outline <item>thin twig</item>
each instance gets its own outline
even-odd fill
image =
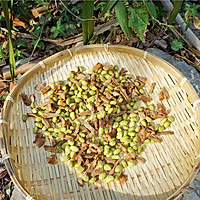
[[[32,57],[39,42],[42,35],[45,23],[46,23],[47,15],[46,15],[41,29],[40,34],[36,42],[36,44],[35,44],[31,54],[29,58],[29,62]],[[47,11],[49,10],[51,1],[50,0]]]
[[[165,30],[166,31],[168,27],[165,27],[164,30],[161,31],[151,42],[145,49],[145,50],[151,46],[164,32],[165,34]]]
[[[83,19],[76,15],[72,12],[71,11],[63,2],[64,1],[60,0],[61,3],[68,12],[76,18],[82,21],[91,21],[95,20],[93,21],[99,20],[97,18],[91,19],[93,18],[89,19]]]

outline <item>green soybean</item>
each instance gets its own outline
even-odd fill
[[[89,176],[85,174],[81,174],[83,175],[81,177],[83,181],[88,182],[89,180]]]
[[[170,116],[169,117],[168,115],[167,120],[172,123],[173,121],[174,123],[174,117]]]
[[[107,183],[111,183],[110,182],[114,181],[115,178],[113,177],[115,176],[109,175],[105,178],[105,182]]]
[[[118,173],[122,171],[123,170],[123,166],[121,165],[117,165],[115,169],[115,172]]]
[[[172,124],[168,121],[166,121],[164,124],[164,128],[167,128]]]
[[[75,169],[78,174],[82,173],[85,169],[85,167],[79,166],[75,166]]]
[[[96,182],[97,178],[96,177],[92,177],[89,181],[90,184],[94,184]]]
[[[113,153],[114,155],[118,155],[121,151],[122,150],[118,148],[116,149],[115,149]]]
[[[27,121],[28,117],[27,115],[22,115],[22,121],[25,122]]]
[[[106,172],[103,172],[99,174],[99,180],[104,180],[106,178],[107,174]]]
[[[123,168],[126,168],[128,165],[126,161],[125,160],[121,160],[121,166],[122,164]]]
[[[135,162],[131,160],[130,160],[128,161],[127,162],[128,166],[133,167],[135,166]]]
[[[98,163],[97,164],[99,168],[103,168],[104,165],[102,160],[98,160]]]

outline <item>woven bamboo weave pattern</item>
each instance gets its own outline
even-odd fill
[[[116,46],[110,45],[106,48],[102,45],[91,45],[72,49],[69,51],[61,52],[43,61],[25,74],[11,93],[14,102],[7,100],[3,109],[1,119],[4,119],[9,125],[1,123],[1,143],[2,153],[5,155],[9,153],[12,158],[6,160],[5,164],[16,186],[18,187],[25,197],[32,196],[37,199],[68,199],[97,200],[104,199],[108,200],[123,199],[157,199],[161,200],[175,198],[182,193],[198,171],[198,166],[200,163],[200,130],[199,126],[200,112],[200,103],[195,104],[199,98],[194,89],[181,73],[168,63],[146,52],[132,48],[123,46]],[[176,134],[172,135],[162,136],[163,142],[147,145],[142,157],[146,160],[145,164],[138,163],[134,168],[126,168],[125,173],[128,177],[127,182],[122,186],[119,182],[96,184],[92,185],[86,184],[81,188],[77,183],[77,177],[75,171],[68,167],[68,164],[59,162],[59,164],[54,166],[47,164],[46,157],[52,154],[43,149],[36,147],[33,143],[35,136],[33,133],[34,122],[34,118],[29,118],[25,124],[21,119],[22,114],[31,112],[30,107],[25,106],[20,97],[20,93],[35,94],[36,98],[36,104],[44,101],[43,96],[33,88],[40,81],[47,83],[65,80],[67,75],[76,66],[84,66],[87,72],[98,62],[120,66],[119,68],[124,67],[133,77],[140,76],[147,77],[147,92],[152,82],[156,82],[155,90],[151,96],[155,105],[158,100],[158,95],[160,88],[165,87],[168,91],[171,99],[163,101],[163,105],[172,112],[169,113],[175,117],[175,121],[170,128]]]

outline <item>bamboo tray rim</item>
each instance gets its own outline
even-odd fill
[[[98,51],[106,51],[111,52],[113,51],[121,53],[130,53],[134,52],[134,56],[142,58],[149,61],[154,64],[159,61],[161,66],[168,65],[172,70],[176,72],[181,81],[184,77],[179,70],[178,70],[172,65],[166,61],[161,58],[150,53],[136,48],[122,45],[109,45],[96,44],[92,45],[88,45],[76,47],[59,52],[41,61],[32,68],[25,73],[20,79],[9,95],[5,102],[1,113],[0,136],[0,149],[2,153],[3,158],[7,157],[4,161],[7,169],[12,181],[26,199],[31,199],[31,197],[27,191],[23,188],[16,177],[13,172],[13,165],[12,156],[10,156],[8,151],[5,136],[6,138],[6,134],[4,130],[7,125],[4,123],[7,119],[7,115],[6,111],[9,111],[12,105],[12,99],[15,99],[17,93],[21,90],[23,85],[27,81],[24,79],[28,76],[31,77],[31,74],[35,74],[38,70],[44,70],[46,66],[51,65],[56,62],[65,59],[69,59],[74,56],[81,53],[90,52],[90,53]],[[184,184],[182,184],[180,188],[167,199],[175,199],[179,197],[184,192],[195,177],[198,172],[200,168],[200,153],[196,158],[196,163],[193,168],[192,172],[188,177]],[[189,81],[185,82],[190,89],[190,91],[186,91],[191,94],[193,98],[191,100],[192,104],[199,100],[199,97],[195,90]],[[195,108],[200,112],[200,104],[197,104]],[[200,122],[200,119],[197,121]]]

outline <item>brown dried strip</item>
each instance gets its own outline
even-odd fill
[[[44,137],[43,136],[41,132],[38,132],[35,137],[35,140],[32,142],[35,144],[40,148],[41,147],[44,145],[45,141],[46,138]]]
[[[58,153],[58,149],[52,146],[46,145],[44,145],[45,152],[46,151],[56,153]]]
[[[166,88],[161,88],[161,90],[159,94],[159,100],[161,101],[165,99],[169,99],[170,97],[168,91],[167,92]]]
[[[93,133],[96,133],[96,131],[87,121],[86,123],[85,121],[84,126]]]
[[[101,100],[107,103],[110,103],[110,100],[105,97],[106,96],[101,95],[100,98]]]
[[[119,177],[119,181],[121,185],[124,185],[127,179],[127,176],[125,175],[124,174],[122,171]]]
[[[26,106],[30,106],[32,102],[30,97],[27,97],[29,96],[24,93],[20,93],[22,94],[20,95],[22,99],[22,100]]]
[[[125,113],[126,113],[125,109],[124,111],[119,112],[121,113],[112,114],[109,116],[115,117],[123,115]]]
[[[94,169],[91,174],[92,178],[93,177],[97,176],[104,171],[104,169],[102,168],[97,168],[99,169]]]
[[[127,152],[127,151],[126,147],[122,146],[124,145],[118,142],[117,144],[119,147],[123,152]]]
[[[150,87],[149,92],[149,94],[152,94],[155,88],[156,84],[157,83],[153,82]]]
[[[119,160],[118,160],[114,163],[113,167],[109,173],[109,175],[113,175],[115,173],[115,169],[117,165],[118,165],[121,160],[120,158]]]
[[[27,116],[30,117],[36,117],[34,118],[39,117],[39,115],[34,113],[27,113]]]
[[[87,79],[86,75],[82,73],[78,73],[77,75],[77,79],[80,80],[87,80]]]
[[[78,113],[79,118],[80,117],[85,116],[87,116],[91,115],[91,112],[88,110],[89,111],[85,111]]]
[[[159,136],[164,135],[173,135],[175,133],[172,131],[164,131],[160,132],[158,132],[155,134]]]
[[[139,142],[142,143],[144,143],[144,141],[146,137],[146,132],[144,126],[137,134],[139,138]]]
[[[150,135],[148,138],[157,142],[161,143],[162,141],[163,140],[159,138],[154,135]]]
[[[52,99],[51,101],[47,101],[43,103],[42,102],[39,106],[38,104],[38,107],[42,108],[40,107],[44,107],[50,104],[55,103]]]
[[[87,171],[86,169],[85,173],[91,173],[94,169],[96,165],[97,161],[98,160],[94,160],[93,162],[87,164]],[[88,161],[89,161],[89,160],[88,159]]]
[[[144,95],[142,95],[138,97],[138,99],[143,101],[144,102],[151,102],[152,100],[152,98]]]
[[[119,87],[119,90],[121,94],[125,100],[126,102],[130,103],[130,99],[127,94],[125,89],[124,89],[121,87]]]
[[[93,68],[94,73],[95,72],[98,72],[99,69],[103,67],[101,63],[98,62]]]
[[[136,161],[142,164],[144,164],[145,163],[143,159],[138,157],[136,157]]]
[[[35,91],[36,90],[42,93],[43,94],[47,93],[51,88],[50,86],[46,86],[46,84],[40,81],[35,87]]]
[[[119,73],[121,76],[124,76],[128,71],[123,68],[122,67]]]
[[[44,119],[45,118],[49,118],[58,117],[60,115],[56,113],[52,113],[46,112],[44,113],[43,114]]]
[[[116,162],[116,160],[111,158],[105,158],[106,162],[109,164],[113,164],[113,166]]]
[[[42,122],[46,128],[50,128],[51,126],[50,122],[48,121],[49,120],[43,117],[42,120]]]
[[[125,159],[126,161],[134,159],[136,159],[136,153],[134,152],[130,153],[128,153],[125,157]]]
[[[79,103],[74,103],[73,105],[69,107],[69,112],[73,112],[76,108],[78,104]]]
[[[53,165],[58,164],[57,158],[55,154],[54,154],[49,157],[47,157],[47,161],[48,163]]]
[[[70,140],[70,141],[74,140],[74,137],[70,135],[66,135],[64,136],[65,140]]]
[[[81,82],[78,81],[73,78],[68,79],[73,83],[79,86],[81,86]]]
[[[82,187],[84,183],[82,178],[78,178],[77,181],[78,185]]]

